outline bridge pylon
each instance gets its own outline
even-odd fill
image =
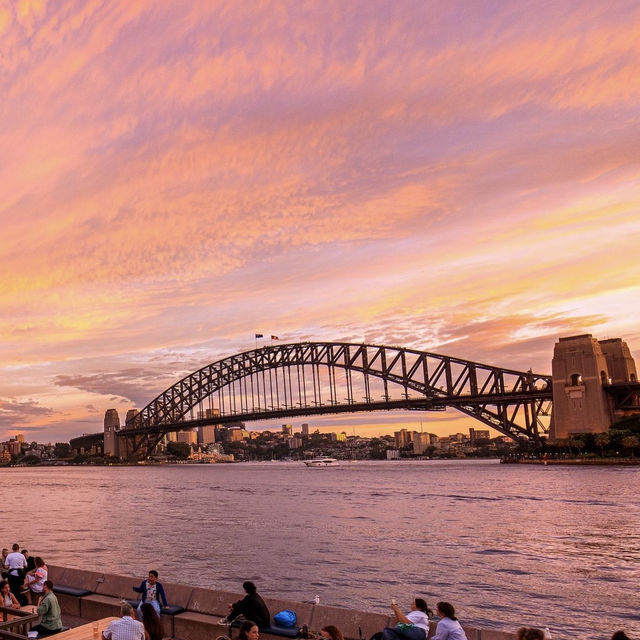
[[[552,364],[553,394],[553,410],[550,428],[550,441],[579,433],[597,433],[605,431],[618,419],[612,397],[606,390],[614,383],[637,382],[636,366],[627,344],[619,338],[599,341],[590,334],[584,334],[559,339],[555,346]]]

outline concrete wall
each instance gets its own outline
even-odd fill
[[[71,596],[57,595],[64,615],[93,620],[119,614],[120,603],[122,599],[130,600],[138,597],[131,587],[140,585],[141,579],[124,576],[49,565],[49,575],[54,584],[91,590],[92,594],[78,598]],[[187,611],[173,616],[162,616],[166,634],[178,640],[202,640],[227,634],[227,627],[217,625],[218,620],[226,615],[230,603],[242,597],[242,593],[221,591],[165,582],[161,580],[165,590],[169,604],[183,606]],[[360,634],[367,640],[374,633],[395,622],[389,615],[330,606],[296,602],[265,597],[265,601],[272,614],[284,609],[290,609],[296,612],[299,626],[307,625],[310,631],[318,631],[324,626],[332,624],[340,628],[347,640],[359,640]],[[487,630],[464,626],[468,640],[513,640],[516,632]],[[260,633],[261,640],[283,640],[276,636]]]

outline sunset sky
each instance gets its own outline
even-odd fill
[[[333,340],[403,345],[506,367],[550,374],[553,346],[558,337],[581,333],[624,338],[640,362],[640,4],[636,1],[450,1],[184,2],[0,0],[0,438],[23,432],[28,441],[53,442],[100,430],[105,409],[141,407],[188,372],[253,346],[255,332],[280,336],[280,341]],[[416,425],[417,415],[336,417],[338,426],[365,434]],[[423,416],[425,430],[442,434],[476,425],[451,413]]]

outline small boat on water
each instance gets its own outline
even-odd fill
[[[326,456],[321,456],[309,460],[305,460],[304,463],[307,467],[335,467],[340,465],[337,459]]]

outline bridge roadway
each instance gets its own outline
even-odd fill
[[[635,382],[620,382],[603,385],[603,388],[613,399],[615,410],[640,412],[640,382]]]
[[[134,428],[126,426],[119,434],[129,436],[159,433],[160,431],[164,434],[174,431],[191,429],[203,426],[227,424],[235,421],[245,422],[306,416],[348,413],[400,410],[431,411],[445,411],[448,406],[463,409],[484,408],[488,401],[487,395],[467,395],[454,398],[443,397],[417,398],[383,401],[325,405],[312,407],[276,408],[263,411],[239,412],[209,417],[202,419],[182,420],[177,422]],[[490,399],[497,405],[504,405],[531,401],[531,394],[527,392],[506,392]],[[542,401],[551,401],[553,392],[549,389],[538,391],[536,397]]]

